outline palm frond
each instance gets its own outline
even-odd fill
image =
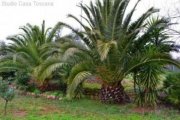
[[[66,97],[66,98],[70,100],[71,99],[74,97],[75,93],[76,90],[79,85],[85,80],[91,76],[93,75],[89,72],[91,71],[83,71],[81,72],[80,72],[76,75],[72,81],[73,82],[69,85],[68,86]]]

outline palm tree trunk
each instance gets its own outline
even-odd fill
[[[107,84],[103,84],[101,89],[100,92],[100,100],[104,103],[118,103],[116,104],[130,102],[130,100],[129,96],[125,93],[124,88],[121,83],[121,81],[113,85]]]

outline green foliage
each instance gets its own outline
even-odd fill
[[[136,83],[134,84],[137,84],[137,88],[135,89],[137,89],[136,94],[137,92],[136,101],[138,105],[139,106],[143,106],[141,107],[148,106],[156,106],[157,98],[157,86],[159,82],[159,77],[160,73],[162,73],[161,67],[157,64],[152,64],[145,66],[140,69],[135,77],[136,77]],[[142,70],[143,72],[140,71]]]
[[[88,71],[100,77],[106,84],[117,85],[121,87],[121,81],[129,74],[133,73],[137,70],[141,70],[142,74],[147,71],[144,69],[140,69],[143,67],[149,66],[152,64],[161,62],[164,65],[168,63],[173,64],[179,65],[179,63],[171,58],[168,52],[171,50],[172,41],[167,41],[168,37],[166,30],[169,25],[168,19],[164,18],[151,18],[153,14],[158,12],[158,10],[152,7],[146,11],[140,16],[136,20],[132,20],[135,10],[140,1],[138,0],[136,4],[132,8],[129,13],[125,14],[127,10],[130,0],[98,0],[94,3],[91,1],[89,5],[79,4],[85,14],[81,18],[85,21],[81,22],[77,17],[70,14],[69,17],[73,19],[83,27],[83,31],[79,31],[66,24],[63,24],[68,28],[69,28],[80,37],[87,49],[83,50],[86,55],[90,56],[94,69],[89,70],[85,69],[84,72]],[[147,80],[148,85],[143,87],[153,87],[157,86],[150,83],[151,79],[156,79],[152,77],[148,78],[144,78],[144,82]],[[150,104],[155,102],[155,98],[153,98]],[[79,61],[74,61],[78,64],[79,64]],[[76,64],[71,68],[76,67]],[[74,82],[76,87],[77,82]],[[157,67],[164,67],[162,65]],[[76,48],[80,49],[77,45]],[[82,59],[86,61],[88,59]],[[78,74],[78,70],[77,72],[74,74]],[[154,93],[153,96],[157,96]],[[150,72],[146,74],[151,74]],[[79,71],[80,74],[82,71]],[[74,78],[76,75],[73,75]],[[150,89],[156,89],[152,88]]]
[[[82,80],[83,81],[92,75],[93,74],[89,73],[89,71],[82,71],[84,72],[79,72],[74,78],[72,82],[68,87],[67,91],[66,95],[67,93],[66,97],[67,95],[67,99],[69,99],[69,100],[73,98],[71,97],[77,96],[77,93],[79,92],[75,92],[80,84],[81,82],[82,84]]]
[[[29,85],[29,82],[31,78],[30,77],[27,72],[19,71],[17,72],[16,73],[16,78],[15,76],[17,86],[21,87],[23,89],[24,87],[25,91]]]
[[[0,71],[5,71],[5,72],[14,70],[17,71],[27,71],[27,72],[34,80],[39,82],[43,82],[44,78],[43,80],[39,80],[37,76],[34,74],[34,70],[40,65],[44,63],[44,61],[48,59],[49,57],[53,56],[55,51],[54,51],[52,47],[50,47],[50,44],[53,44],[55,39],[61,39],[56,35],[58,35],[60,28],[61,30],[61,26],[58,22],[57,24],[54,28],[50,29],[50,28],[45,29],[45,21],[43,21],[42,26],[39,26],[28,24],[27,25],[20,28],[22,30],[22,34],[20,34],[8,37],[7,39],[11,41],[11,43],[10,44],[6,46],[7,54],[1,59],[0,60]],[[46,78],[50,77],[52,76],[48,76]]]
[[[167,75],[166,80],[164,82],[164,90],[166,93],[167,94],[166,101],[176,106],[179,106],[180,104],[180,73],[169,73],[171,74]]]
[[[5,42],[0,42],[0,56],[3,56],[7,54],[6,46],[7,46]]]
[[[14,97],[14,89],[9,87],[8,83],[5,82],[1,80],[0,83],[0,95],[3,99],[7,101],[11,101]]]
[[[9,82],[13,82],[15,79],[15,71],[9,71],[5,72],[0,72],[0,76],[2,76],[2,79],[8,81]]]
[[[4,99],[5,101],[4,113],[6,116],[6,111],[8,102],[12,100],[14,98],[15,94],[14,89],[9,87],[8,83],[1,80],[0,83],[0,97]]]
[[[16,85],[18,88],[19,89],[23,91],[27,91],[32,92],[37,88],[37,86],[31,79],[31,77],[27,71],[25,71],[19,70],[21,71],[17,71],[15,74],[15,79]]]
[[[38,89],[36,89],[33,91],[35,95],[35,97],[39,97],[37,96],[42,92]]]

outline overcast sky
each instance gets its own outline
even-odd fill
[[[78,27],[78,26],[75,22],[70,19],[67,18],[67,14],[71,13],[77,16],[80,15],[81,10],[77,6],[82,0],[0,0],[0,40],[5,40],[7,36],[16,34],[20,32],[19,27],[24,25],[27,23],[35,24],[39,25],[41,24],[43,20],[45,20],[48,27],[50,26],[54,26],[58,21],[62,21],[70,24],[76,27]],[[180,0],[141,0],[141,2],[138,7],[136,11],[136,13],[134,19],[150,7],[153,6],[160,9],[160,13],[158,14],[162,15],[160,16],[167,15],[168,10],[173,16],[175,13],[175,8],[180,8]],[[129,8],[132,8],[132,5],[138,0],[131,0],[131,5],[130,3]],[[91,1],[89,0],[83,0],[83,4],[84,3],[88,3]],[[94,1],[96,0],[91,0]]]

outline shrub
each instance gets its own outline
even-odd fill
[[[16,83],[20,86],[28,86],[28,82],[30,81],[30,76],[25,72],[17,72],[16,75],[16,80],[17,82]]]
[[[34,91],[36,87],[34,83],[31,83],[31,78],[29,74],[28,76],[28,73],[24,71],[19,71],[18,73],[17,71],[15,75],[16,83],[19,89],[32,92]]]
[[[1,80],[0,81],[0,97],[4,99],[5,101],[4,113],[6,116],[6,111],[9,100],[10,102],[14,97],[15,93],[13,88],[9,87],[8,83]]]
[[[34,96],[37,97],[41,94],[41,91],[38,89],[36,89],[32,92],[36,95]]]
[[[15,75],[15,71],[12,71],[8,72],[0,72],[0,76],[1,76],[3,80],[6,80],[10,82],[14,80]]]
[[[176,106],[180,106],[180,73],[172,73],[167,76],[165,81],[164,82],[164,90],[167,95],[165,99],[166,102],[171,103],[171,104]]]

